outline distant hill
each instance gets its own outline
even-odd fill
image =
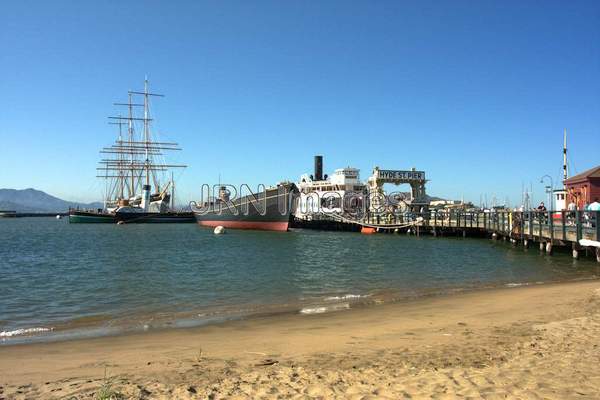
[[[433,196],[425,195],[425,200],[429,202],[435,201],[439,201],[446,200],[440,197],[437,197]]]
[[[81,203],[65,201],[41,191],[30,188],[25,190],[7,189],[0,189],[0,210],[13,210],[19,212],[66,212],[70,207],[89,208],[102,208],[103,204],[99,202],[89,203]]]

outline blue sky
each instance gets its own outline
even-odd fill
[[[284,179],[294,180],[312,169],[312,155],[324,154],[326,172],[349,165],[360,168],[365,180],[375,165],[389,169],[416,168],[427,171],[429,194],[478,202],[482,194],[518,202],[522,184],[532,183],[537,199],[544,198],[540,177],[550,173],[558,182],[562,161],[562,130],[569,129],[571,167],[578,172],[600,163],[600,2],[458,1],[313,1],[223,1],[199,2],[109,1],[99,2],[4,2],[0,19],[0,187],[34,187],[66,199],[91,201],[100,198],[102,185],[95,177],[98,150],[116,138],[105,117],[116,114],[113,102],[126,100],[127,89],[140,89],[147,73],[153,89],[167,96],[153,104],[162,138],[178,141],[184,149],[175,159],[190,166],[178,179],[179,199],[196,198],[201,183],[216,183],[219,175],[228,183],[272,183]]]

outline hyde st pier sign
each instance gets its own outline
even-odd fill
[[[387,182],[402,182],[406,183],[415,182],[422,182],[426,180],[424,171],[408,170],[382,170],[376,169],[375,171],[377,178]]]

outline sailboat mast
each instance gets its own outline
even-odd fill
[[[175,208],[175,184],[173,176],[173,172],[171,172],[171,210],[174,210]]]
[[[119,172],[119,179],[120,189],[119,198],[122,199],[124,198],[124,193],[125,175],[121,169]],[[122,127],[123,123],[120,119],[118,123],[119,125],[119,135],[118,139],[121,143],[123,139],[122,134]],[[121,166],[124,161],[124,159],[123,154],[119,154],[119,159],[121,164]]]
[[[144,130],[145,154],[146,160],[145,158],[146,172],[146,185],[150,185],[150,178],[149,157],[149,153],[148,149],[149,141],[149,134],[148,129],[149,131],[148,120],[148,82],[147,77],[144,82]]]
[[[135,181],[134,158],[133,143],[134,139],[133,116],[133,112],[132,93],[128,93],[128,109],[129,113],[128,124],[128,138],[130,150],[130,172],[131,176],[130,187],[130,191],[129,196],[134,198],[135,194]]]

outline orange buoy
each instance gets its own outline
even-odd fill
[[[362,227],[361,229],[361,233],[364,234],[372,234],[376,233],[376,229],[371,227]]]

